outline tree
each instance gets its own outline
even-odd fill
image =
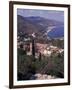
[[[34,58],[35,56],[35,43],[33,38],[32,40],[32,54]]]

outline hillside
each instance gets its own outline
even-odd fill
[[[54,20],[49,20],[49,19],[46,19],[42,17],[33,17],[32,15],[31,17],[24,17],[19,15],[17,16],[17,21],[19,22],[17,23],[17,28],[18,28],[18,36],[21,36],[21,35],[25,36],[25,33],[27,36],[30,36],[32,33],[35,33],[36,36],[36,39],[40,39],[39,42],[40,40],[44,40],[47,41],[48,34],[46,34],[48,32],[48,28],[51,27],[55,26],[55,27],[60,27],[60,26],[63,26],[63,23],[62,22],[59,22]],[[58,35],[57,34],[59,34],[60,31],[60,29],[57,30],[55,31],[54,29],[53,31],[50,31],[51,33],[49,34],[50,36],[54,36],[53,38],[56,36],[56,37],[58,37]],[[60,34],[63,34],[59,36],[63,36],[64,33],[63,32],[64,30],[62,30],[62,33],[60,33]],[[54,32],[55,32],[55,33]],[[56,34],[56,35],[55,34]]]

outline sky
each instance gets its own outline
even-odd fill
[[[63,22],[64,22],[64,11],[60,11],[52,10],[46,10],[32,9],[17,9],[17,15],[20,15],[26,17],[36,16],[43,17],[49,19],[58,21]]]

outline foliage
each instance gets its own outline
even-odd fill
[[[60,48],[64,48],[64,40],[57,39],[53,39],[50,41],[53,43],[51,44]]]
[[[18,66],[17,64],[18,68],[17,66],[18,74],[18,80],[29,80],[32,75],[36,73],[46,74],[51,75],[62,78],[64,77],[64,53],[60,54],[52,54],[52,56],[51,57],[41,56],[41,60],[40,61],[38,57],[37,60],[35,57],[26,55],[26,53],[21,53],[21,49],[19,50],[18,48],[18,64],[17,62]],[[19,77],[23,76],[22,77],[22,78]]]

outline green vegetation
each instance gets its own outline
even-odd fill
[[[53,75],[57,77],[63,78],[64,76],[64,53],[58,54],[52,54],[52,56],[51,57],[41,56],[41,60],[40,61],[40,56],[37,60],[35,57],[26,55],[26,51],[22,50],[22,48],[19,48],[18,51],[18,64],[17,62],[18,66],[17,64],[18,68],[17,66],[18,74],[18,80],[29,80],[32,75],[36,73],[46,74],[49,75]]]
[[[56,46],[60,48],[64,48],[64,40],[56,39],[52,39],[51,41],[52,45]]]

